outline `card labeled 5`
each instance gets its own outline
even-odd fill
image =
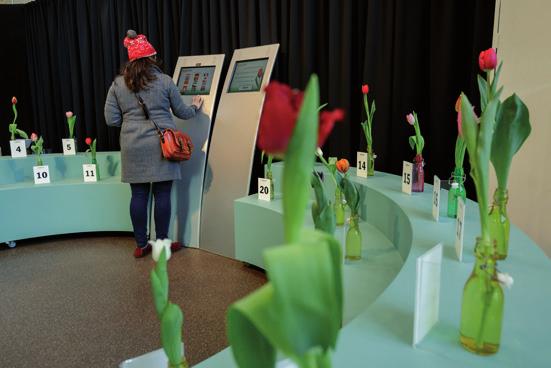
[[[440,195],[441,181],[435,174],[433,184],[432,215],[435,221],[437,222],[439,221],[440,203]]]
[[[49,166],[47,165],[43,165],[41,166],[33,166],[34,179],[34,183],[37,184],[45,184],[50,183]]]
[[[97,172],[96,165],[94,164],[83,164],[83,174],[84,182],[97,182]]]
[[[413,169],[413,164],[409,162],[403,160],[402,186],[402,192],[409,194],[413,193],[412,192],[412,185],[413,175],[412,177]]]
[[[76,149],[75,140],[73,139],[68,139],[62,139],[63,155],[76,155]]]
[[[367,153],[365,152],[357,152],[357,166],[356,173],[358,177],[360,177],[367,178],[368,174],[367,165]]]
[[[270,193],[271,181],[270,179],[260,178],[258,178],[258,198],[259,200],[270,201],[271,199]]]

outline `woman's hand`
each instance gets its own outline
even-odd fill
[[[192,105],[196,107],[198,111],[200,108],[201,110],[202,105],[204,101],[203,97],[201,96],[196,96],[198,95],[194,96],[193,95],[192,101]]]

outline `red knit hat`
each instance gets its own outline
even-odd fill
[[[127,35],[124,40],[124,46],[127,48],[129,61],[133,61],[137,59],[148,57],[158,54],[154,48],[147,40],[146,36],[141,34],[139,35],[133,30],[128,30]]]

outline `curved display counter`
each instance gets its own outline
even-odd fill
[[[2,220],[0,224],[0,242],[12,242],[17,240],[49,235],[96,231],[133,231],[128,211],[130,196],[130,189],[128,185],[120,182],[120,152],[97,152],[97,158],[101,181],[87,183],[83,181],[83,164],[90,163],[89,155],[82,153],[72,156],[64,156],[60,154],[42,154],[43,164],[49,166],[51,184],[34,184],[33,167],[36,163],[36,155],[23,158],[0,157],[0,203],[2,203]]]
[[[498,265],[501,272],[510,273],[515,279],[514,287],[505,291],[505,309],[500,352],[491,356],[478,356],[464,350],[459,342],[459,329],[462,289],[473,268],[473,249],[475,238],[480,232],[477,203],[469,200],[466,207],[464,261],[458,262],[455,252],[455,220],[445,216],[446,200],[442,200],[440,222],[436,223],[432,218],[432,186],[425,184],[425,192],[408,195],[401,192],[401,178],[395,175],[380,173],[366,179],[357,177],[352,167],[349,176],[361,187],[362,201],[361,216],[363,220],[363,261],[344,265],[345,311],[345,324],[339,336],[337,349],[333,356],[334,367],[359,368],[370,367],[546,367],[551,366],[551,351],[547,346],[551,336],[551,285],[551,262],[537,245],[515,226],[511,226],[509,258]],[[258,201],[255,195],[239,199],[235,202],[236,240],[236,258],[262,267],[261,251],[270,246],[276,246],[282,242],[281,206],[278,185],[282,164],[273,167],[277,198],[271,202]],[[421,343],[413,348],[412,343],[417,258],[438,243],[443,243],[439,321]],[[229,347],[196,366],[202,368],[236,367]],[[378,244],[392,245],[394,249],[381,248],[381,253],[394,254],[390,263],[377,255]],[[327,183],[328,195],[332,196],[332,187]],[[378,287],[382,289],[377,292],[364,292]],[[308,226],[313,225],[307,212]],[[357,272],[357,268],[364,268],[365,272]],[[446,197],[446,191],[442,191],[442,198]]]

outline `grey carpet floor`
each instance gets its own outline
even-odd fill
[[[0,244],[0,368],[31,367],[117,367],[122,360],[140,355],[160,347],[159,328],[150,294],[149,273],[154,265],[152,258],[134,259],[132,255],[134,240],[129,236],[99,236],[78,235],[70,238],[47,238],[22,242],[12,250]],[[181,306],[184,313],[184,341],[187,359],[192,365],[201,361],[227,346],[225,334],[225,314],[229,305],[264,284],[266,279],[263,273],[233,260],[196,249],[185,249],[173,255],[169,262],[170,300]]]

